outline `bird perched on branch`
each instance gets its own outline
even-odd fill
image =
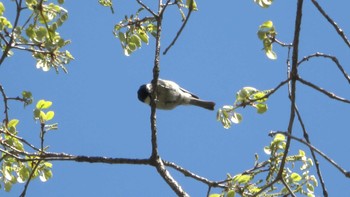
[[[193,105],[201,107],[210,110],[214,110],[215,104],[214,102],[201,100],[199,97],[184,89],[174,82],[172,81],[159,79],[157,86],[157,94],[156,107],[159,109],[170,110],[180,105]],[[148,82],[148,84],[141,85],[138,91],[138,98],[140,101],[150,105],[151,100],[152,84]]]

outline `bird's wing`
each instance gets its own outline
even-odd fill
[[[181,87],[180,86],[180,90],[191,95],[193,97],[198,99],[200,98],[196,95],[185,89]]]
[[[199,99],[199,97],[187,90],[179,86],[179,85],[172,81],[167,80],[159,79],[158,84],[163,87],[167,89],[177,89],[177,88],[181,90],[182,92],[190,94],[193,97]]]

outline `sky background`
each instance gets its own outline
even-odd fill
[[[63,5],[69,12],[69,18],[60,31],[61,36],[73,42],[67,48],[76,59],[67,66],[69,73],[56,74],[54,70],[46,72],[36,69],[34,59],[27,53],[17,51],[1,65],[0,80],[8,96],[17,96],[24,90],[32,91],[35,101],[42,99],[53,101],[54,121],[59,123],[59,130],[48,133],[45,144],[50,146],[49,151],[67,153],[77,155],[140,158],[148,158],[151,153],[149,107],[139,102],[136,93],[140,85],[151,80],[154,56],[154,39],[129,57],[124,56],[119,41],[112,34],[113,26],[126,15],[135,12],[140,6],[134,1],[119,0],[114,2],[115,15],[111,14],[110,10],[99,5],[97,0],[81,1],[68,1]],[[160,61],[160,78],[172,80],[206,100],[216,101],[216,110],[224,105],[233,103],[237,91],[247,85],[262,90],[274,88],[286,78],[287,48],[274,47],[279,59],[270,61],[262,50],[262,44],[256,36],[259,24],[272,19],[278,33],[277,38],[286,43],[292,42],[293,36],[296,1],[277,1],[268,9],[262,9],[251,0],[225,1],[197,1],[199,12],[194,12],[176,44]],[[157,111],[157,119],[159,151],[163,158],[211,180],[224,180],[227,173],[234,175],[254,166],[254,153],[260,154],[261,161],[267,159],[262,149],[272,141],[268,134],[272,130],[287,130],[290,109],[287,88],[283,87],[268,100],[269,110],[262,116],[249,107],[238,110],[243,116],[243,122],[227,130],[216,119],[216,112],[194,107],[180,107],[171,111]],[[45,183],[36,180],[31,182],[27,196],[168,196],[176,196],[154,169],[149,166],[94,164],[58,161],[53,163],[53,178]],[[350,169],[349,146],[349,105],[337,102],[299,83],[297,87],[297,103],[313,144],[346,169]],[[336,55],[346,70],[350,72],[349,49],[331,26],[309,1],[305,1],[300,44],[300,57],[319,52]],[[300,67],[299,74],[305,79],[346,98],[350,98],[349,84],[330,60],[321,58],[308,61]],[[17,127],[21,136],[39,147],[39,125],[32,120],[32,111],[35,105],[31,105],[24,109],[21,103],[10,102],[10,117],[20,119],[20,123]],[[350,181],[326,161],[318,156],[321,167],[330,196],[350,196]],[[350,1],[318,1],[346,33],[350,32],[349,11]],[[162,51],[169,45],[181,24],[180,14],[174,6],[166,11],[163,22]],[[207,186],[170,169],[173,176],[191,196],[206,196]],[[10,194],[0,190],[0,196],[19,196],[25,184],[16,184]],[[12,1],[3,1],[6,8],[5,16],[12,17],[15,12]],[[293,140],[290,154],[297,154],[299,148],[308,149]],[[293,135],[303,136],[297,123]],[[316,191],[316,196],[323,196],[320,185]]]

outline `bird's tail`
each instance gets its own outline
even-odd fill
[[[214,110],[215,104],[214,102],[201,100],[197,99],[191,99],[189,104],[197,106],[210,110]]]

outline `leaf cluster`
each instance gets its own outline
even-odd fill
[[[314,187],[318,185],[317,180],[314,175],[310,175],[309,168],[313,166],[313,159],[306,157],[305,151],[299,150],[299,154],[287,156],[286,160],[287,164],[283,170],[282,177],[278,177],[281,163],[284,155],[284,151],[286,147],[286,139],[284,135],[280,134],[276,134],[270,144],[264,148],[265,154],[270,157],[267,161],[259,163],[258,160],[258,156],[256,156],[256,160],[254,168],[243,173],[232,176],[228,174],[226,181],[227,188],[221,194],[211,194],[210,197],[232,197],[238,194],[241,196],[254,196],[263,190],[263,193],[259,196],[267,196],[267,197],[288,195],[291,190],[294,194],[298,193],[310,197],[314,196]],[[296,169],[297,164],[300,167]]]
[[[115,25],[113,33],[119,39],[125,55],[128,56],[142,46],[142,43],[149,44],[149,35],[156,37],[156,31],[157,27],[155,21],[156,23],[155,17],[147,17],[140,19],[139,15],[145,8],[141,8],[133,15],[127,16],[121,21]]]
[[[6,56],[13,56],[13,49],[24,50],[32,53],[32,55],[36,60],[36,67],[44,71],[48,71],[53,67],[58,73],[58,68],[60,68],[65,72],[67,72],[65,65],[69,63],[74,58],[68,50],[63,50],[63,48],[71,42],[61,37],[58,31],[59,27],[61,27],[68,18],[68,13],[62,6],[42,0],[26,0],[24,5],[17,5],[18,12],[15,20],[16,26],[14,26],[3,17],[3,19],[0,18],[0,45]],[[19,17],[24,14],[29,15],[22,25],[19,25]],[[2,3],[0,5],[0,11],[5,9]],[[64,0],[60,0],[60,4],[64,3]]]
[[[0,188],[4,187],[5,191],[9,192],[14,184],[18,183],[22,183],[39,177],[42,182],[45,182],[52,177],[52,170],[51,172],[52,163],[41,160],[36,160],[40,154],[38,151],[38,155],[26,153],[23,139],[18,136],[17,126],[20,120],[16,119],[12,119],[7,124],[2,124],[0,128],[0,145],[2,146],[1,150],[0,165]],[[24,160],[19,159],[22,154],[26,155]]]
[[[266,55],[269,59],[273,59],[273,60],[277,59],[277,55],[276,54],[273,50],[273,46],[272,44],[274,41],[277,33],[275,30],[275,28],[272,21],[267,21],[260,25],[257,34],[259,39],[262,41],[264,50]]]
[[[267,104],[265,103],[268,99],[268,95],[271,90],[265,90],[261,91],[255,88],[251,87],[244,87],[236,93],[236,99],[233,105],[226,105],[219,109],[217,113],[217,120],[221,122],[223,126],[223,127],[227,129],[231,127],[232,123],[233,123],[237,124],[241,122],[243,118],[241,114],[235,111],[239,108],[243,108],[247,106],[250,106],[256,108],[257,112],[257,113],[262,114],[266,112],[268,108]]]

